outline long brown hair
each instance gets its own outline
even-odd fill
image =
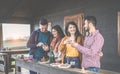
[[[81,36],[83,35],[79,32],[77,24],[75,22],[71,21],[72,22],[68,22],[65,27],[65,34],[68,36],[70,36],[70,33],[68,32],[68,28],[70,25],[74,25],[76,28],[75,37],[75,41],[77,41],[77,37],[80,36]]]

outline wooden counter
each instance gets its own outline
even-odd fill
[[[15,70],[15,74],[21,74],[21,68],[26,68],[26,69],[34,71],[38,73],[39,74],[39,73],[41,74],[84,74],[82,73],[80,71],[80,69],[72,68],[65,69],[65,68],[52,67],[50,64],[42,64],[34,62],[26,62],[20,59],[16,59],[16,65]],[[120,73],[107,70],[104,70],[100,69],[100,71],[98,73],[89,71],[86,72],[88,73],[83,73],[86,74],[120,74]]]
[[[41,64],[33,62],[26,62],[22,60],[18,59],[16,59],[16,67],[15,72],[16,70],[15,74],[21,74],[21,69],[19,68],[26,68],[26,69],[34,71],[41,74],[84,74],[80,72],[80,69],[70,68],[67,69],[55,67],[50,66],[50,64]],[[86,74],[103,74],[101,73],[97,73],[88,71],[87,73],[83,73]]]

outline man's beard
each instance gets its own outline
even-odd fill
[[[89,28],[85,29],[84,27],[84,35],[87,36],[89,35]]]

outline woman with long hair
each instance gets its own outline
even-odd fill
[[[54,55],[56,56],[54,57],[60,57],[58,55],[61,53],[58,51],[58,47],[61,40],[64,36],[64,34],[60,26],[58,25],[54,25],[56,26],[53,26],[51,31],[52,35],[52,38],[50,46],[52,47]]]
[[[68,22],[65,27],[65,33],[66,35],[62,40],[59,46],[59,49],[62,53],[63,51],[65,56],[64,59],[63,58],[65,64],[66,63],[71,64],[71,67],[74,68],[80,68],[81,66],[81,56],[82,56],[80,52],[75,48],[70,45],[69,42],[69,41],[73,41],[82,45],[83,45],[83,37],[80,33],[78,29],[77,24],[75,22],[71,21],[72,22]]]

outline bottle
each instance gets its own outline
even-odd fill
[[[54,63],[55,61],[55,59],[52,47],[50,47],[49,59],[49,63]]]

